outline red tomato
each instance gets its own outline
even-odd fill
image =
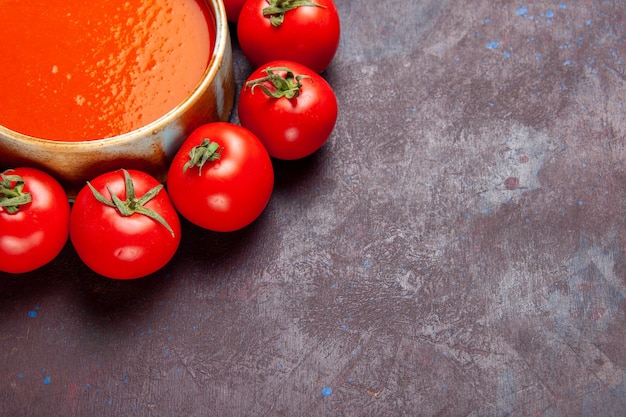
[[[180,243],[181,233],[179,217],[162,185],[153,177],[143,172],[134,170],[119,170],[103,174],[90,181],[77,195],[70,214],[70,238],[79,256],[86,265],[99,274],[114,279],[131,279],[143,277],[159,270],[173,257]]]
[[[22,273],[34,270],[48,263],[56,257],[67,242],[70,207],[66,193],[58,182],[48,174],[36,169],[23,167],[4,171],[0,176],[0,271],[12,273]]]
[[[239,98],[238,113],[241,125],[252,131],[263,143],[271,156],[279,159],[290,160],[299,159],[309,155],[317,150],[327,141],[335,126],[338,110],[337,102],[333,89],[320,75],[304,66],[293,62],[283,61],[273,61],[253,72],[244,85]]]
[[[167,176],[167,187],[174,204],[183,217],[195,224],[206,229],[219,232],[228,232],[240,229],[248,225],[260,216],[269,201],[273,189],[274,175],[271,159],[263,145],[255,135],[241,126],[224,122],[216,122],[200,126],[187,138],[173,159]]]
[[[254,66],[258,67],[272,60],[288,60],[298,62],[318,72],[322,72],[331,62],[338,48],[340,37],[340,20],[334,1],[328,0],[247,0],[241,10],[237,25],[237,36],[243,53]],[[281,13],[267,15],[273,11]]]
[[[227,19],[229,22],[236,23],[238,19],[239,14],[246,0],[225,0],[223,1],[227,15]]]

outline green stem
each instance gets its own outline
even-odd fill
[[[171,234],[173,238],[175,235],[173,229],[161,215],[152,209],[143,206],[155,197],[163,188],[162,184],[157,185],[151,189],[140,198],[135,197],[134,185],[130,174],[123,168],[124,179],[125,177],[126,199],[122,200],[115,194],[110,189],[107,184],[107,189],[111,197],[111,201],[105,197],[88,182],[87,183],[97,201],[108,206],[116,209],[120,215],[127,217],[136,213],[149,217],[163,225]]]
[[[189,168],[198,167],[198,175],[201,175],[202,168],[206,162],[211,162],[217,160],[221,157],[221,150],[220,145],[207,138],[205,138],[201,144],[194,147],[188,152],[189,160],[183,167],[183,173],[185,173]]]
[[[286,67],[268,67],[262,71],[267,75],[264,77],[248,81],[245,86],[251,89],[252,94],[255,88],[260,88],[268,97],[275,98],[280,98],[284,97],[289,99],[294,98],[299,96],[301,91],[302,85],[301,80],[305,78],[310,78],[310,76],[304,75],[295,75],[292,70]],[[274,90],[271,90],[264,84],[268,82],[274,86]],[[275,71],[284,72],[283,76]]]
[[[6,174],[12,170],[8,170],[0,174],[0,207],[2,207],[10,214],[14,214],[19,211],[20,207],[31,202],[32,200],[31,193],[22,191],[25,184],[22,177],[18,175],[12,175]]]
[[[309,0],[266,0],[269,5],[263,9],[263,16],[269,16],[272,26],[277,27],[283,23],[285,14],[286,12],[302,6],[310,6],[326,8],[326,7]]]

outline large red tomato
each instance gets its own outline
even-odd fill
[[[131,279],[143,277],[157,271],[168,263],[175,253],[180,243],[181,231],[179,218],[163,186],[153,177],[143,172],[135,170],[119,170],[102,174],[91,181],[77,195],[70,214],[70,238],[79,256],[88,267],[106,277],[117,279]]]
[[[253,72],[248,79],[241,92],[238,107],[238,112],[241,125],[251,130],[263,143],[271,156],[278,159],[291,160],[299,159],[309,155],[317,150],[327,141],[333,130],[337,119],[338,109],[337,101],[333,90],[326,80],[314,71],[302,65],[287,61],[273,61]]]
[[[0,179],[0,271],[12,273],[22,273],[34,270],[46,264],[55,258],[63,248],[68,238],[70,207],[66,193],[58,182],[48,174],[33,168],[21,167],[2,172]]]
[[[331,62],[338,48],[340,37],[340,19],[333,0],[247,0],[240,12],[237,27],[237,35],[242,51],[255,68],[274,60],[288,60],[300,63],[318,72],[322,72]]]
[[[271,160],[264,146],[254,134],[241,126],[224,122],[216,122],[200,126],[187,138],[175,156],[168,172],[167,183],[168,191],[175,206],[183,217],[195,224],[206,229],[219,232],[228,232],[240,229],[248,225],[258,218],[265,208],[271,196],[274,182],[274,174]]]

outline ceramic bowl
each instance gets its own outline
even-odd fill
[[[96,140],[72,142],[47,140],[21,134],[0,125],[0,169],[24,166],[40,168],[55,176],[64,187],[70,197],[74,196],[87,181],[104,172],[123,168],[144,170],[164,182],[170,161],[188,134],[201,124],[214,121],[227,121],[233,106],[235,90],[231,43],[226,15],[222,0],[205,0],[208,10],[215,16],[216,40],[211,60],[198,86],[185,100],[162,117],[136,130],[117,136]]]

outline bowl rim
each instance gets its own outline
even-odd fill
[[[21,133],[0,125],[0,136],[18,141],[29,143],[40,147],[47,146],[59,149],[66,148],[98,148],[117,145],[135,141],[144,136],[146,132],[156,132],[164,130],[173,123],[202,97],[204,93],[216,79],[229,44],[229,30],[224,3],[220,0],[196,0],[205,5],[213,18],[215,26],[215,44],[207,67],[200,81],[189,95],[180,103],[159,118],[134,130],[110,137],[75,141],[60,140],[39,138]]]

